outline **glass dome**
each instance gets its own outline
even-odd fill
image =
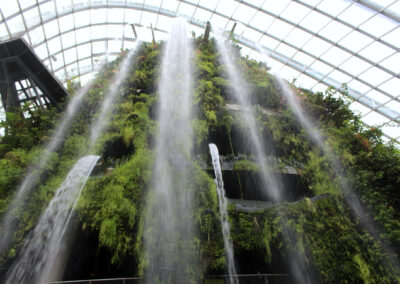
[[[195,36],[202,34],[208,20],[214,26],[230,31],[236,22],[234,34],[244,54],[261,61],[266,61],[274,73],[290,81],[294,80],[298,86],[321,92],[329,85],[339,89],[344,82],[347,86],[349,95],[353,100],[351,108],[361,114],[363,122],[368,125],[381,125],[386,138],[400,140],[400,1],[384,0],[377,1],[363,0],[284,0],[278,1],[266,0],[142,0],[7,0],[0,3],[0,41],[18,37],[24,38],[51,72],[64,84],[69,80],[87,82],[93,75],[93,70],[107,50],[110,61],[123,49],[132,47],[137,35],[143,40],[152,41],[153,33],[156,40],[165,40],[172,18],[179,16],[187,19]]]

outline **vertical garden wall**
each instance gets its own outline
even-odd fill
[[[308,137],[291,112],[266,64],[241,57],[237,47],[237,62],[249,84],[260,132],[271,147],[265,150],[270,154],[274,170],[285,182],[285,190],[291,198],[281,203],[273,203],[258,193],[258,167],[250,153],[245,136],[241,135],[243,124],[238,118],[238,112],[250,110],[237,105],[230,93],[230,85],[236,83],[227,81],[224,69],[219,63],[214,42],[198,38],[193,40],[195,46],[193,56],[195,64],[194,99],[196,118],[191,121],[194,131],[193,161],[190,167],[190,187],[194,194],[195,227],[198,234],[190,249],[200,258],[198,270],[203,280],[208,275],[225,274],[225,255],[219,219],[218,201],[208,149],[208,143],[216,143],[223,160],[222,167],[226,190],[230,202],[228,210],[234,251],[239,274],[260,273],[278,273],[291,274],[286,258],[294,251],[300,253],[318,281],[325,283],[393,283],[398,280],[399,271],[391,263],[382,246],[390,247],[396,260],[400,249],[400,153],[395,143],[383,143],[379,129],[365,127],[350,109],[345,90],[328,89],[324,94],[295,88],[302,105],[317,122],[323,134],[341,162],[347,180],[360,199],[381,232],[378,237],[371,235],[351,213],[343,198],[340,183],[330,162]],[[142,276],[146,267],[143,239],[145,206],[154,164],[154,140],[157,124],[155,115],[158,105],[157,85],[163,43],[143,43],[135,58],[135,67],[124,83],[121,99],[114,112],[112,121],[93,151],[102,157],[101,164],[89,180],[78,203],[75,218],[79,225],[74,251],[71,255],[64,278],[71,279],[135,276]],[[98,75],[61,149],[55,153],[43,173],[38,175],[38,187],[32,192],[28,202],[18,214],[14,245],[0,256],[0,274],[4,274],[15,258],[20,247],[70,168],[83,152],[88,142],[88,125],[96,116],[97,107],[120,62],[120,58],[108,64]],[[6,132],[0,143],[0,215],[4,215],[11,198],[28,165],[44,151],[41,147],[46,141],[59,116],[55,109],[33,111],[30,117],[25,119],[12,112],[2,124]],[[289,228],[296,242],[286,242],[283,227]],[[71,85],[72,95],[76,86]]]

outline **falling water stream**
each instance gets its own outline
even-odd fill
[[[282,95],[286,98],[287,102],[295,117],[306,132],[313,142],[324,154],[331,163],[335,172],[339,177],[338,181],[339,181],[346,203],[350,208],[353,213],[361,222],[364,226],[375,238],[381,242],[382,247],[388,256],[392,266],[399,270],[400,269],[400,265],[397,259],[393,254],[393,250],[383,243],[379,235],[380,231],[368,215],[365,209],[357,195],[350,186],[346,180],[344,172],[341,163],[327,143],[314,122],[303,109],[292,89],[285,81],[278,77],[275,78],[281,90]]]
[[[268,161],[265,149],[267,145],[264,141],[258,128],[255,116],[254,111],[249,112],[241,112],[241,118],[247,127],[249,134],[250,145],[258,165],[259,165],[264,194],[268,196],[273,203],[283,202],[284,198],[281,184]],[[224,39],[217,31],[216,38],[217,47],[219,51],[221,63],[225,65],[227,76],[232,85],[231,89],[235,99],[241,106],[251,106],[250,90],[245,81],[242,77],[234,61],[233,51],[229,43],[225,43]],[[303,256],[296,251],[290,251],[288,254],[288,260],[293,277],[297,283],[315,283],[314,277],[308,268]],[[288,247],[296,247],[297,238],[295,233],[286,225],[288,219],[281,213],[281,221],[283,225],[282,232],[287,242]]]
[[[13,240],[12,236],[15,230],[16,220],[15,221],[16,212],[25,201],[32,189],[36,187],[39,179],[38,174],[43,171],[48,164],[52,154],[60,148],[75,116],[78,112],[82,104],[82,101],[84,97],[93,85],[93,80],[83,87],[79,89],[75,95],[69,101],[67,108],[60,121],[60,124],[52,135],[48,143],[44,147],[44,152],[36,162],[32,163],[28,169],[26,174],[13,199],[6,214],[3,219],[0,227],[2,236],[0,240],[0,255],[2,255],[10,246]],[[101,70],[106,62],[106,57],[96,68],[95,72]]]
[[[65,249],[68,226],[77,201],[89,175],[100,156],[87,156],[78,160],[63,183],[57,191],[37,224],[20,251],[17,259],[7,274],[6,279],[6,283],[38,283],[57,279],[62,273],[65,260],[65,255],[61,255],[68,249]],[[100,106],[100,114],[97,119],[91,124],[90,133],[90,143],[88,148],[91,149],[98,138],[104,130],[110,118],[119,94],[121,94],[121,85],[126,77],[131,66],[131,59],[140,44],[136,44],[128,53],[124,58],[119,69],[106,93]],[[73,110],[68,109],[67,114],[73,113]],[[79,104],[80,100],[76,100],[74,104]],[[82,96],[86,93],[90,85],[88,86]],[[66,123],[63,120],[61,127]],[[70,116],[66,116],[71,120]]]
[[[22,248],[18,258],[8,272],[6,278],[6,283],[14,284],[17,283],[44,283],[50,280],[46,278],[55,271],[52,271],[54,262],[58,260],[59,253],[62,249],[62,241],[64,229],[68,226],[69,221],[74,208],[87,179],[100,156],[89,155],[82,158],[76,162],[63,183],[58,189],[54,197],[41,217],[27,241]]]
[[[100,107],[100,113],[97,119],[92,126],[90,132],[90,141],[92,146],[104,130],[110,118],[111,112],[112,112],[119,97],[120,91],[120,87],[123,81],[126,77],[131,66],[131,60],[137,49],[140,45],[140,41],[135,43],[135,45],[128,53],[124,58],[121,64],[117,73],[114,78],[112,83],[109,87],[103,99],[102,103]]]
[[[159,96],[158,117],[158,130],[156,138],[155,156],[152,187],[148,195],[145,221],[144,242],[148,263],[145,273],[146,283],[192,283],[196,275],[197,259],[193,253],[194,227],[190,171],[191,163],[192,133],[191,121],[192,113],[192,48],[186,21],[178,18],[174,20],[169,40],[165,43],[161,65],[161,71],[158,89]]]
[[[224,187],[221,169],[218,149],[215,144],[209,144],[210,153],[212,158],[212,162],[216,179],[215,178],[219,200],[220,216],[220,220],[221,224],[227,263],[227,269],[229,277],[229,283],[233,284],[237,284],[239,283],[235,266],[233,247],[230,238],[230,227],[228,218],[227,205],[227,200]]]

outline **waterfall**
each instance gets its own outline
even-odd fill
[[[118,71],[114,78],[112,83],[109,87],[103,99],[102,103],[100,107],[100,113],[96,120],[92,126],[90,132],[90,143],[93,145],[100,135],[104,130],[110,118],[111,113],[115,106],[115,104],[118,99],[118,94],[120,94],[120,87],[123,81],[126,77],[131,66],[131,60],[137,49],[141,45],[137,41],[135,45],[124,58]]]
[[[147,265],[145,273],[145,279],[147,283],[192,283],[197,265],[196,258],[193,254],[194,227],[191,185],[189,173],[191,165],[190,154],[192,146],[192,128],[190,122],[192,115],[192,49],[191,42],[188,36],[188,26],[185,20],[177,18],[173,22],[170,37],[164,46],[159,85],[158,128],[156,139],[155,161],[151,188],[147,198],[147,202],[144,232],[144,245],[147,257]]]
[[[220,220],[222,228],[222,232],[224,241],[225,253],[226,251],[227,268],[229,276],[229,283],[238,284],[237,272],[235,266],[233,248],[232,244],[230,240],[230,227],[228,219],[227,206],[227,199],[225,193],[222,175],[219,157],[218,149],[215,144],[209,144],[210,153],[212,158],[212,162],[216,179],[215,180],[219,200],[220,216]]]
[[[67,133],[75,116],[78,112],[82,104],[82,101],[84,97],[93,85],[93,80],[83,87],[79,89],[75,95],[70,99],[65,112],[62,116],[59,125],[56,130],[52,135],[48,143],[44,147],[45,152],[41,155],[39,159],[30,165],[24,178],[12,200],[8,210],[2,221],[1,225],[0,254],[1,255],[7,250],[13,241],[12,236],[15,230],[16,221],[15,218],[16,212],[21,205],[24,204],[31,190],[37,186],[38,174],[43,171],[48,164],[50,158],[53,152],[57,151],[62,144]],[[106,56],[95,70],[95,72],[101,70],[106,62]]]
[[[89,175],[99,158],[99,156],[89,155],[78,160],[67,176],[63,183],[58,189],[54,197],[45,211],[40,218],[32,233],[21,249],[18,257],[7,274],[6,279],[6,283],[14,284],[15,283],[43,283],[50,280],[48,275],[56,273],[53,271],[54,265],[60,265],[57,261],[62,261],[63,257],[58,254],[63,250],[62,241],[64,237],[64,233],[69,223],[74,208]]]
[[[66,179],[53,198],[35,228],[22,248],[18,258],[7,275],[7,283],[27,283],[50,280],[49,277],[55,279],[62,273],[64,257],[61,255],[64,253],[63,248],[70,218],[81,191],[92,169],[99,158],[98,156],[88,156],[80,159],[75,165],[68,175]],[[128,53],[124,58],[119,69],[114,78],[112,83],[105,94],[100,109],[100,114],[97,119],[91,125],[90,132],[91,136],[89,148],[91,148],[105,128],[111,116],[110,114],[114,108],[115,103],[120,93],[120,87],[128,72],[132,57],[140,44],[136,44]],[[56,133],[61,136],[68,128],[73,115],[77,112],[80,103],[84,95],[92,85],[88,84],[79,95],[79,99],[73,100],[73,104],[66,110],[66,116]],[[60,140],[55,138],[54,143],[49,145],[55,148],[55,145],[60,146]]]
[[[380,236],[380,231],[369,216],[357,195],[350,186],[346,180],[341,163],[327,143],[317,127],[313,121],[303,109],[292,89],[288,84],[280,78],[276,76],[276,80],[281,90],[282,95],[286,98],[288,104],[296,119],[305,130],[308,135],[313,142],[324,154],[332,164],[334,171],[338,176],[344,199],[354,215],[360,220],[363,225],[381,244],[385,252],[388,256],[392,266],[399,270],[400,266],[399,262],[395,256],[393,256],[393,250],[384,243]]]
[[[265,150],[266,146],[267,146],[263,140],[257,125],[254,111],[240,112],[241,118],[247,127],[252,150],[256,160],[260,168],[261,177],[263,185],[263,194],[269,197],[272,202],[279,202],[283,200],[283,197],[280,188],[279,182],[275,174],[272,170],[269,164]],[[221,62],[225,65],[228,78],[232,83],[232,93],[236,101],[243,106],[251,106],[251,99],[248,85],[242,77],[232,57],[233,51],[230,46],[226,45],[221,35],[217,34],[216,41],[218,50],[219,50]]]
[[[258,128],[254,112],[253,110],[248,112],[241,112],[241,118],[247,127],[249,134],[249,141],[256,160],[259,166],[264,193],[270,198],[272,202],[278,203],[284,200],[284,196],[280,190],[281,187],[280,182],[268,162],[265,150],[267,144],[263,139]],[[240,74],[239,70],[234,61],[233,52],[232,48],[225,42],[221,35],[217,34],[216,39],[217,47],[220,54],[220,61],[225,65],[228,78],[232,84],[232,93],[236,101],[243,106],[251,106],[250,90],[245,81]],[[308,268],[304,258],[298,252],[292,251],[288,253],[288,260],[293,277],[297,283],[314,283],[313,276]],[[297,238],[295,232],[290,229],[286,224],[288,219],[281,213],[282,231],[287,240],[288,247],[296,247]]]

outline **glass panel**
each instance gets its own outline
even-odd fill
[[[387,59],[378,64],[396,73],[397,72],[398,72],[400,64],[400,53],[396,53]]]
[[[74,22],[73,15],[69,15],[61,17],[59,19],[60,28],[61,32],[63,32],[68,31],[74,28]]]
[[[294,2],[290,3],[288,7],[283,11],[281,15],[282,17],[287,19],[292,22],[296,23],[302,20],[311,10],[302,5],[301,5]]]
[[[300,22],[300,26],[302,26],[309,30],[313,32],[317,32],[323,28],[327,23],[331,21],[331,19],[317,12],[313,11],[310,14]]]
[[[104,41],[97,41],[99,42],[94,42],[92,43],[93,49],[93,54],[100,54],[104,53],[106,49],[105,50],[105,46],[106,46]]]
[[[334,70],[333,72],[329,74],[329,77],[333,79],[342,84],[342,83],[346,83],[350,81],[351,79],[351,77],[345,74],[344,73],[337,70]]]
[[[34,0],[18,0],[20,4],[22,10],[23,9],[24,9],[28,7],[32,6],[36,4],[36,1]]]
[[[400,79],[396,78],[393,78],[379,86],[379,90],[380,89],[387,92],[387,93],[392,94],[395,96],[399,96],[400,94]]]
[[[400,125],[397,123],[393,122],[389,122],[388,124],[383,127],[382,128],[383,133],[391,137],[392,138],[396,138],[400,136]]]
[[[202,21],[208,21],[211,17],[212,13],[203,9],[199,8],[197,8],[194,16],[195,19],[198,19]]]
[[[301,47],[312,37],[312,35],[303,31],[296,27],[289,33],[285,39],[285,41],[286,41],[294,45],[294,46]]]
[[[353,89],[357,91],[362,94],[367,93],[367,92],[372,89],[368,86],[362,83],[357,80],[353,80],[347,84],[349,88]]]
[[[279,72],[278,75],[284,78],[290,82],[291,82],[295,79],[296,79],[299,74],[300,73],[296,70],[288,66],[284,66]]]
[[[57,54],[59,55],[54,55],[50,58],[52,58],[52,63],[54,71],[55,70],[57,70],[63,67],[64,65],[64,60],[62,54]]]
[[[317,61],[311,65],[310,68],[320,73],[321,73],[322,76],[325,76],[329,74],[333,69],[333,68],[328,65],[325,64],[319,61]]]
[[[89,25],[90,23],[90,12],[86,10],[87,11],[76,12],[74,13],[75,27],[77,28]]]
[[[78,58],[80,59],[88,57],[91,55],[91,44],[89,43],[87,44],[81,45],[77,47],[78,54]]]
[[[326,27],[321,30],[320,34],[325,37],[335,42],[341,39],[352,31],[350,28],[336,21],[331,21]]]
[[[218,6],[217,5],[216,11],[224,15],[226,15],[229,17],[233,14],[236,8],[239,4],[240,3],[230,3],[227,1],[219,1]]]
[[[356,31],[354,31],[340,41],[339,42],[340,45],[345,47],[346,48],[355,52],[356,52],[372,42],[374,40]]]
[[[32,41],[32,44],[35,45],[39,44],[39,43],[43,42],[44,38],[44,35],[43,30],[41,26],[39,26],[39,27],[29,32],[30,37]]]
[[[372,44],[368,46],[364,49],[359,52],[359,54],[371,60],[371,61],[378,62],[387,57],[395,53],[395,50],[392,49],[378,42],[373,42]]]
[[[118,40],[111,40],[113,41],[108,41],[108,50],[111,52],[120,52],[122,47],[122,42]]]
[[[35,48],[35,52],[40,59],[44,59],[48,57],[49,56],[48,53],[47,49],[46,44],[43,44],[39,45],[39,46]]]
[[[262,8],[273,13],[277,15],[280,15],[285,7],[289,4],[290,1],[288,0],[282,0],[278,1],[274,0],[266,0],[262,6]]]
[[[76,30],[76,40],[77,44],[80,44],[86,42],[90,40],[91,31],[90,27],[85,28]]]
[[[378,37],[380,37],[389,31],[397,27],[399,23],[395,23],[382,15],[378,14],[369,20],[369,21],[359,27],[362,29],[369,33],[370,33]]]
[[[355,26],[359,26],[361,24],[366,20],[374,15],[374,12],[369,9],[367,9],[358,4],[354,4],[350,6],[344,11],[344,12],[339,15],[338,14],[338,18]]]
[[[216,6],[218,3],[218,1],[212,0],[201,0],[199,5],[207,8],[211,10],[215,10]]]
[[[45,34],[47,39],[48,39],[58,34],[59,32],[58,21],[56,20],[54,20],[44,25]]]
[[[276,49],[276,51],[284,55],[285,55],[290,58],[298,51],[296,49],[292,48],[287,45],[283,43],[281,43]]]
[[[168,1],[163,1],[162,6],[163,9],[166,9],[173,12],[177,12],[176,11],[179,5],[179,1],[174,0],[170,0]]]
[[[364,61],[358,58],[353,56],[348,60],[342,64],[340,66],[341,69],[345,70],[351,74],[355,76],[356,76],[371,66],[371,65]]]
[[[315,59],[302,52],[299,52],[292,58],[296,61],[303,64],[304,66],[304,68],[311,64],[311,63],[315,61]]]
[[[280,42],[265,35],[259,40],[260,45],[264,46],[270,49],[274,50]]]
[[[159,28],[166,31],[170,30],[171,24],[172,23],[171,20],[173,20],[169,17],[160,15],[158,18],[157,24],[157,28]]]
[[[398,41],[400,37],[400,27],[392,31],[386,35],[382,37],[382,39],[390,43],[395,46],[398,46]]]
[[[49,41],[48,42],[48,46],[51,53],[53,54],[58,52],[62,49],[60,39],[59,37],[53,39]]]
[[[161,6],[161,2],[163,1],[159,0],[145,0],[145,4],[148,5],[159,8]]]
[[[303,48],[305,50],[314,55],[318,57],[322,55],[330,46],[331,45],[326,42],[317,38],[313,37]]]
[[[250,24],[258,29],[262,31],[264,31],[272,24],[275,19],[275,18],[265,14],[266,13],[258,12],[257,12],[254,17]]]
[[[351,110],[357,114],[361,114],[359,115],[363,116],[370,112],[371,110],[367,107],[357,102],[352,102],[349,107]]]
[[[107,16],[107,9],[91,9],[91,20],[93,24],[99,23],[103,23],[106,22]]]
[[[30,28],[40,23],[39,11],[37,7],[35,7],[23,13],[27,27],[28,28]]]
[[[395,101],[389,101],[387,104],[379,108],[382,112],[389,116],[393,119],[398,119],[400,116],[400,103]]]
[[[117,39],[121,39],[123,36],[123,26],[121,25],[107,25],[107,36],[108,38]]]
[[[77,60],[76,49],[77,48],[72,48],[70,49],[69,49],[65,51],[64,52],[65,63],[68,64]]]
[[[60,0],[56,0],[56,7],[59,15],[61,12],[61,14],[72,10],[71,1]],[[79,7],[73,7],[76,9]]]
[[[257,11],[258,10],[256,10],[248,6],[241,4],[235,12],[233,16],[233,18],[234,18],[244,23],[249,23]]]
[[[98,39],[105,38],[106,36],[107,26],[105,25],[99,25],[95,26],[92,26],[91,29],[91,38],[94,39]]]
[[[149,12],[143,12],[143,14],[141,20],[141,24],[145,26],[146,27],[150,27],[151,23],[152,24],[154,28],[157,18],[157,14]]]
[[[360,78],[371,84],[376,86],[383,82],[391,77],[390,75],[383,71],[375,67],[372,67],[367,71],[358,76],[360,77]]]
[[[61,37],[62,39],[62,44],[64,49],[65,49],[72,46],[76,44],[75,39],[75,35],[73,31],[62,35]]]
[[[49,19],[54,18],[56,14],[55,13],[55,9],[54,2],[49,2],[42,4],[39,6],[42,17],[42,20],[45,21]]]
[[[179,6],[178,13],[184,15],[189,15],[191,17],[193,15],[195,8],[195,6],[191,5],[181,2]],[[220,1],[220,4],[221,2],[225,3],[224,1]],[[221,4],[220,5],[217,6],[221,6]],[[229,6],[234,6],[232,5],[231,5]]]
[[[18,16],[13,17],[9,20],[7,22],[9,29],[12,35],[13,34],[18,33],[24,31],[25,29],[24,25],[23,24],[23,20],[21,15],[16,15]]]
[[[298,76],[295,83],[298,87],[310,89],[318,83],[317,81],[310,77],[304,74],[301,74],[303,75]]]
[[[268,30],[267,32],[275,36],[284,39],[288,34],[293,28],[293,26],[279,20],[276,20],[271,26]]]
[[[380,92],[379,92],[375,90],[372,90],[365,95],[365,96],[372,99],[378,103],[379,105],[387,102],[391,99],[390,98]]]
[[[3,14],[4,17],[6,18],[20,11],[19,10],[19,9],[17,1],[7,1],[7,3],[6,5],[2,5],[1,10]]]
[[[115,8],[111,9],[112,8],[108,9],[108,22],[117,23],[123,23],[124,19],[124,13],[125,9],[119,8]]]
[[[321,58],[330,63],[338,66],[344,61],[352,56],[351,54],[336,47],[331,47],[331,48],[321,55]]]
[[[125,14],[125,21],[129,23],[134,23],[138,24],[140,20],[140,18],[141,12],[137,10],[130,9],[126,9]]]
[[[372,126],[376,125],[380,125],[381,124],[389,121],[389,119],[376,112],[372,112],[362,118],[362,122],[363,121],[369,125]]]
[[[318,8],[326,12],[335,17],[340,13],[347,7],[352,4],[345,0],[340,0],[332,2],[332,0],[325,0],[323,1],[318,6]]]

